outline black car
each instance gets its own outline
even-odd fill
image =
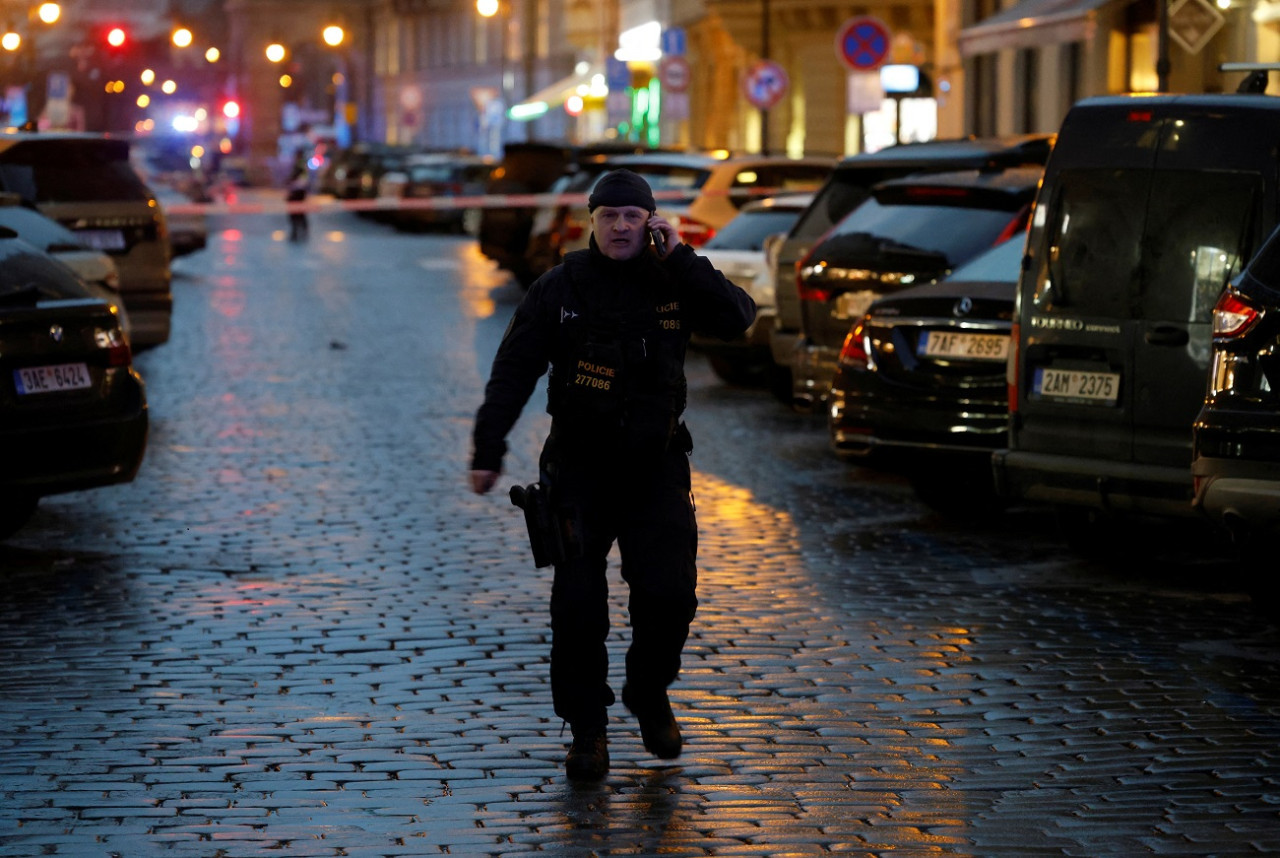
[[[380,179],[377,196],[381,199],[399,200],[399,205],[384,212],[381,219],[402,230],[448,229],[459,233],[476,231],[480,209],[453,205],[453,198],[481,197],[496,165],[490,157],[458,153],[424,153],[408,156],[398,168],[384,173]]]
[[[1081,532],[1095,523],[1106,528],[1129,516],[1177,517],[1193,522],[1192,428],[1202,407],[1214,344],[1212,326],[1219,297],[1278,224],[1276,201],[1280,188],[1274,142],[1280,131],[1280,98],[1259,94],[1229,94],[1098,97],[1077,102],[1065,119],[1046,169],[1027,243],[1027,259],[1020,278],[1014,340],[1010,358],[1010,429],[1007,446],[992,456],[999,491],[1013,501],[1051,504],[1068,527]],[[1245,397],[1225,396],[1221,403],[1243,402]],[[1216,450],[1206,433],[1204,450]]]
[[[796,404],[803,409],[825,402],[834,376],[839,352],[853,322],[861,318],[874,300],[900,290],[944,278],[956,267],[999,243],[1024,232],[1042,170],[1037,166],[941,173],[891,180],[875,186],[871,196],[836,225],[801,262],[796,275],[804,334],[808,346],[793,368]]]
[[[972,169],[1026,165],[1044,165],[1052,146],[1052,135],[1027,135],[1018,137],[945,139],[901,144],[844,158],[836,167],[777,249],[775,271],[775,308],[760,312],[757,323],[770,330],[769,342],[779,381],[774,391],[783,402],[793,402],[792,372],[812,345],[806,341],[802,327],[800,299],[796,288],[796,265],[826,233],[869,196],[872,188],[883,181],[904,176]],[[804,404],[812,403],[806,392]]]
[[[148,415],[143,382],[133,367],[130,346],[111,305],[92,296],[70,270],[16,237],[11,230],[0,229],[0,445],[10,453],[0,459],[0,537],[11,535],[29,519],[42,496],[132,481],[142,461],[147,439]]]
[[[1195,507],[1232,532],[1243,546],[1254,543],[1257,537],[1273,535],[1280,527],[1280,230],[1276,231],[1223,293],[1213,310],[1212,347],[1207,395],[1194,424],[1192,470]]]
[[[828,401],[828,426],[833,449],[844,458],[906,473],[923,500],[947,511],[986,508],[995,498],[990,465],[991,452],[1004,444],[1007,427],[1006,365],[1017,282],[1025,237],[1018,235],[972,259],[941,282],[910,288],[874,302],[845,338]]]

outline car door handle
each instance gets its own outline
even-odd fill
[[[1162,325],[1149,329],[1145,334],[1145,340],[1148,344],[1158,346],[1183,346],[1189,342],[1189,333],[1185,328],[1169,325]]]

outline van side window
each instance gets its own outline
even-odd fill
[[[1029,246],[1037,269],[1033,305],[1042,310],[1077,308],[1081,313],[1127,319],[1132,313],[1130,285],[1137,277],[1149,172],[1108,169],[1104,170],[1062,170],[1046,211],[1035,227],[1044,230],[1041,238],[1033,235]]]
[[[1158,180],[1154,182],[1143,256],[1142,297],[1145,318],[1206,323],[1211,321],[1213,307],[1226,283],[1239,272],[1256,245],[1263,186],[1261,175],[1241,172],[1167,170],[1158,172]]]

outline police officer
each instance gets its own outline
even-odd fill
[[[686,404],[685,355],[691,330],[729,339],[741,334],[756,316],[752,299],[683,242],[670,222],[656,215],[652,190],[641,176],[622,168],[603,175],[588,199],[592,230],[588,249],[573,252],[534,283],[514,315],[497,352],[474,427],[470,483],[478,494],[491,490],[498,478],[509,432],[549,363],[548,407],[553,422],[540,459],[540,482],[546,486],[568,542],[564,559],[555,565],[551,598],[551,685],[555,713],[571,725],[573,740],[565,762],[568,776],[577,779],[600,779],[608,772],[607,707],[616,700],[608,682],[608,624],[607,555],[617,541],[623,578],[628,585],[632,641],[626,655],[622,702],[637,717],[645,749],[665,760],[679,756],[683,741],[666,693],[679,671],[682,651],[696,607],[696,531],[688,457],[693,441],[680,418]]]

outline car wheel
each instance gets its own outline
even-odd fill
[[[12,497],[0,499],[0,539],[4,539],[16,533],[21,527],[27,523],[36,510],[39,498],[35,496],[20,495]]]

